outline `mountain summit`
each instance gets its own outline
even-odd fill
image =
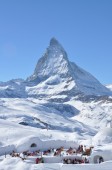
[[[81,68],[74,63],[69,61],[68,57],[66,52],[60,43],[54,38],[52,38],[48,47],[46,50],[45,54],[41,57],[37,63],[36,67],[33,74],[29,77],[28,77],[27,81],[33,83],[37,86],[35,86],[38,90],[35,89],[31,87],[30,92],[30,94],[34,92],[36,94],[43,92],[43,88],[44,88],[44,92],[45,94],[49,93],[51,97],[51,95],[58,95],[62,94],[66,95],[67,94],[74,95],[78,94],[89,95],[109,95],[110,91],[105,87],[95,78],[92,75]]]
[[[62,77],[66,77],[68,73],[70,76],[70,64],[68,60],[67,55],[65,51],[58,41],[54,38],[52,38],[48,47],[46,50],[45,54],[40,58],[38,62],[34,71],[33,75],[28,78],[28,81],[35,81],[40,82],[44,80],[45,80],[51,76],[58,75]]]
[[[7,82],[0,82],[0,128],[1,132],[0,136],[1,138],[0,143],[1,149],[0,153],[4,154],[3,149],[5,148],[9,150],[5,150],[10,153],[13,149],[19,152],[23,152],[23,150],[31,150],[31,144],[36,142],[37,145],[43,148],[44,144],[43,142],[47,141],[46,145],[47,147],[49,142],[52,145],[49,147],[54,147],[54,140],[60,144],[61,139],[66,149],[67,146],[72,143],[74,147],[74,141],[79,141],[79,143],[83,142],[88,145],[95,144],[99,144],[99,140],[102,136],[100,143],[104,146],[105,142],[112,144],[112,133],[109,135],[112,130],[108,130],[112,122],[112,116],[111,118],[112,108],[112,92],[101,84],[97,79],[74,63],[69,61],[68,57],[66,52],[60,43],[54,38],[52,38],[46,51],[42,57],[38,61],[33,74],[25,80],[21,79],[13,79]],[[103,135],[96,134],[99,130],[106,127],[108,132]],[[106,86],[111,89],[111,85]],[[22,126],[25,125],[26,127]]]
[[[98,80],[89,73],[84,70],[78,66],[74,63],[69,61],[68,57],[66,52],[60,43],[54,38],[53,37],[50,41],[49,45],[44,54],[38,61],[33,74],[29,77],[28,77],[26,81],[19,79],[12,80],[4,83],[0,82],[0,97],[10,97],[12,98],[17,97],[28,98],[26,97],[46,98],[50,100],[61,101],[69,101],[72,97],[79,96],[107,96],[112,95],[112,92],[101,84]]]
[[[61,46],[60,43],[56,40],[57,39],[53,37],[50,41],[50,46],[56,46],[54,45],[58,46]]]

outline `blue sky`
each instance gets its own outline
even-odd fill
[[[69,60],[73,61],[81,67],[95,76],[101,83],[106,84],[112,83],[112,17],[112,0],[9,0],[0,0],[0,81],[7,81],[13,78],[26,78],[33,73],[35,67],[38,60],[42,55],[48,45],[51,38],[54,37],[60,42],[67,52]]]

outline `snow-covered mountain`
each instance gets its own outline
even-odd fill
[[[45,54],[41,57],[37,63],[34,73],[25,80],[20,79],[16,79],[5,82],[0,82],[0,118],[2,122],[6,121],[13,122],[13,125],[11,126],[10,133],[3,137],[8,140],[9,144],[12,139],[10,139],[11,133],[12,135],[14,131],[12,127],[15,123],[15,128],[17,124],[26,132],[25,126],[31,126],[32,132],[37,130],[34,128],[42,129],[49,128],[54,134],[55,130],[57,134],[65,133],[63,139],[68,138],[79,140],[87,139],[94,136],[100,128],[107,126],[108,127],[110,126],[112,111],[112,93],[109,89],[104,86],[95,78],[92,75],[81,68],[74,63],[69,61],[67,54],[64,49],[56,39],[52,38],[48,47],[46,50]],[[8,131],[8,126],[2,129],[4,134],[6,130]],[[43,138],[49,138],[49,135],[46,134]],[[27,132],[28,136],[32,133]],[[51,134],[51,138],[55,138]],[[24,137],[19,134],[19,137]]]
[[[51,38],[50,44],[45,53],[40,59],[37,64],[33,74],[32,76],[28,77],[27,81],[30,82],[34,83],[34,86],[30,87],[27,87],[26,90],[29,96],[37,95],[38,96],[46,96],[52,98],[56,97],[56,95],[58,95],[57,97],[63,94],[63,95],[68,97],[69,99],[74,96],[79,95],[97,95],[95,96],[104,95],[110,95],[111,92],[105,87],[89,73],[84,70],[78,66],[74,63],[69,61],[68,58],[67,54],[64,49],[60,44],[55,38]]]
[[[112,91],[112,84],[109,84],[105,86],[107,87],[107,88]]]
[[[0,84],[0,97],[18,97],[22,98],[29,97],[48,98],[53,101],[54,100],[70,100],[72,97],[77,96],[107,96],[111,95],[111,94],[110,90],[105,87],[95,78],[92,75],[81,68],[74,63],[69,61],[68,58],[67,54],[63,47],[60,44],[55,38],[52,38],[48,47],[46,50],[45,54],[41,57],[37,63],[36,67],[33,74],[29,77],[28,77],[26,81],[20,79],[14,80],[9,81],[4,83],[2,81]]]
[[[0,82],[0,97],[5,98],[20,98],[27,97],[27,93],[25,91],[25,81],[22,79],[15,79],[11,80],[7,82]]]

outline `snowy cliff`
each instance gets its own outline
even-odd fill
[[[17,123],[21,127],[22,125],[31,126],[37,134],[37,129],[34,128],[46,129],[47,127],[51,130],[61,132],[61,134],[68,132],[73,133],[74,138],[81,139],[85,139],[96,134],[96,131],[103,127],[109,126],[111,117],[112,109],[112,93],[109,89],[104,86],[95,78],[92,75],[81,68],[74,63],[69,61],[67,54],[65,50],[54,37],[50,42],[50,43],[44,55],[38,61],[35,69],[33,74],[26,79],[27,80],[17,79],[11,80],[7,82],[0,82],[0,120],[12,122],[16,125]],[[9,140],[10,138],[10,134],[7,130],[7,134],[5,136],[7,141],[7,136],[9,133]],[[14,128],[11,128],[13,133],[17,133],[16,128],[14,132],[13,130]],[[2,132],[1,135],[5,135]],[[53,137],[48,135],[48,137]]]
[[[92,75],[81,68],[74,63],[69,61],[68,58],[67,54],[63,47],[60,44],[55,38],[52,38],[48,47],[46,50],[45,54],[41,57],[37,63],[36,67],[33,74],[29,77],[28,77],[26,81],[20,79],[16,80],[12,80],[5,83],[0,82],[0,97],[12,97],[10,98],[17,97],[41,97],[52,98],[56,100],[56,98],[66,98],[66,100],[77,95],[81,95],[85,96],[89,95],[100,96],[111,95],[111,94],[110,90],[105,87],[95,78]]]
[[[62,95],[66,95],[70,98],[72,95],[74,96],[78,94],[89,95],[110,95],[111,92],[105,87],[95,78],[92,75],[81,68],[74,63],[69,61],[68,58],[67,54],[63,47],[60,44],[55,38],[52,38],[48,47],[45,53],[40,59],[37,64],[33,74],[29,77],[27,79],[28,82],[32,82],[34,84],[32,88],[28,87],[27,88],[28,95],[38,95],[49,94],[50,96],[64,94]]]

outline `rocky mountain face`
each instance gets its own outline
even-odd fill
[[[97,79],[74,63],[69,61],[67,54],[65,50],[55,38],[52,38],[48,47],[46,50],[45,54],[41,57],[37,63],[34,73],[25,80],[20,79],[16,79],[5,82],[0,82],[0,119],[5,119],[24,125],[29,125],[29,126],[45,128],[47,124],[52,129],[59,129],[63,131],[78,131],[80,135],[80,133],[85,133],[85,129],[92,134],[94,130],[93,131],[90,127],[102,126],[104,127],[109,124],[112,111],[112,91],[101,84]],[[89,131],[87,130],[89,125]]]
[[[24,80],[22,79],[14,79],[12,80],[11,80],[7,82],[0,82],[0,98],[25,98],[27,97],[27,93],[25,92],[25,88],[26,84]]]
[[[40,83],[42,84],[44,82],[48,88],[48,85],[54,86],[58,84],[60,84],[60,85],[65,83],[67,85],[63,85],[64,90],[63,88],[61,92],[61,93],[67,89],[67,92],[73,91],[72,92],[71,94],[75,95],[76,94],[93,95],[109,95],[110,93],[110,91],[105,87],[89,73],[84,70],[78,66],[76,64],[69,61],[68,58],[67,54],[63,48],[55,38],[51,39],[50,44],[45,53],[40,59],[37,64],[34,72],[33,75],[28,78],[27,81],[31,82],[33,81],[36,85]]]
[[[112,91],[112,84],[109,84],[105,86],[107,87],[107,88]]]
[[[52,100],[63,99],[68,100],[72,97],[77,96],[107,96],[111,95],[111,94],[110,90],[105,87],[95,78],[92,75],[81,68],[74,63],[69,61],[68,58],[67,54],[63,47],[60,44],[55,38],[52,38],[48,47],[46,50],[45,54],[41,57],[37,63],[36,67],[33,74],[29,77],[28,77],[26,81],[19,79],[21,80],[12,80],[8,82],[4,83],[0,83],[0,97],[31,97],[44,98],[42,97]]]

